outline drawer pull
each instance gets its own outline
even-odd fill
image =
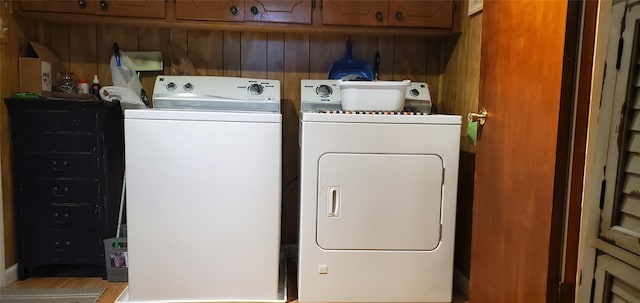
[[[65,223],[67,222],[69,218],[69,214],[67,213],[63,214],[65,215],[60,215],[57,213],[56,213],[53,215],[55,222],[60,223]]]
[[[53,195],[57,197],[66,197],[69,191],[69,188],[65,186],[65,187],[61,189],[57,186],[54,186],[53,189]]]
[[[59,241],[56,241],[55,244],[55,249],[58,251],[65,251],[70,248],[71,243],[69,242],[71,241],[67,241],[63,243]]]
[[[53,161],[52,162],[52,169],[55,171],[64,171],[66,168],[68,164],[68,161],[65,160],[60,162],[56,160],[55,160]]]

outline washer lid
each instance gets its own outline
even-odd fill
[[[280,113],[256,112],[226,112],[218,111],[188,110],[149,109],[126,109],[124,115],[126,120],[175,120],[198,121],[215,121],[238,122],[251,122],[274,123],[281,123],[282,118]]]

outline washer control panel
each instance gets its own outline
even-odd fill
[[[157,76],[154,91],[154,100],[156,95],[161,96],[168,97],[172,96],[178,98],[187,97],[186,93],[193,94],[193,96],[209,97],[213,99],[239,100],[244,101],[269,102],[280,101],[280,85],[278,80],[257,79],[233,77],[199,76]]]
[[[203,76],[178,76],[160,75],[156,79],[153,95],[153,103],[155,108],[189,109],[220,110],[227,111],[257,111],[280,112],[280,82],[276,80],[233,77]]]

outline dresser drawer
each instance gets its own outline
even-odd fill
[[[33,133],[22,133],[18,140],[21,140],[19,147],[20,152],[39,153],[65,153],[95,153],[98,149],[99,136],[91,134],[75,134],[39,133]]]
[[[29,110],[21,113],[16,122],[18,128],[22,131],[37,131],[60,132],[80,132],[97,133],[99,126],[98,112],[94,111],[67,111],[45,110]]]
[[[41,230],[39,231],[26,231],[23,238],[24,256],[28,262],[43,264],[100,264],[103,251],[100,241],[101,237],[97,232],[72,232]]]
[[[69,206],[78,205],[90,205],[101,204],[100,199],[102,192],[99,181],[94,179],[21,179],[19,186],[20,193],[26,199],[18,201],[28,204],[28,207],[40,207],[47,205],[55,205],[60,206],[65,205]],[[33,211],[39,211],[37,208]]]
[[[66,206],[42,205],[32,211],[30,210],[25,210],[24,216],[23,220],[28,228],[35,228],[69,230],[98,231],[101,225],[100,216],[101,218],[101,208],[97,205]]]
[[[35,177],[53,177],[100,178],[100,160],[96,154],[77,154],[69,153],[65,154],[57,153],[38,153],[36,154],[28,153],[21,155],[25,161],[21,162],[22,167],[18,168],[27,175]]]

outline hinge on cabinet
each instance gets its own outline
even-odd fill
[[[606,179],[603,179],[601,185],[601,189],[599,205],[599,209],[602,210],[604,206],[605,195],[606,185]]]

